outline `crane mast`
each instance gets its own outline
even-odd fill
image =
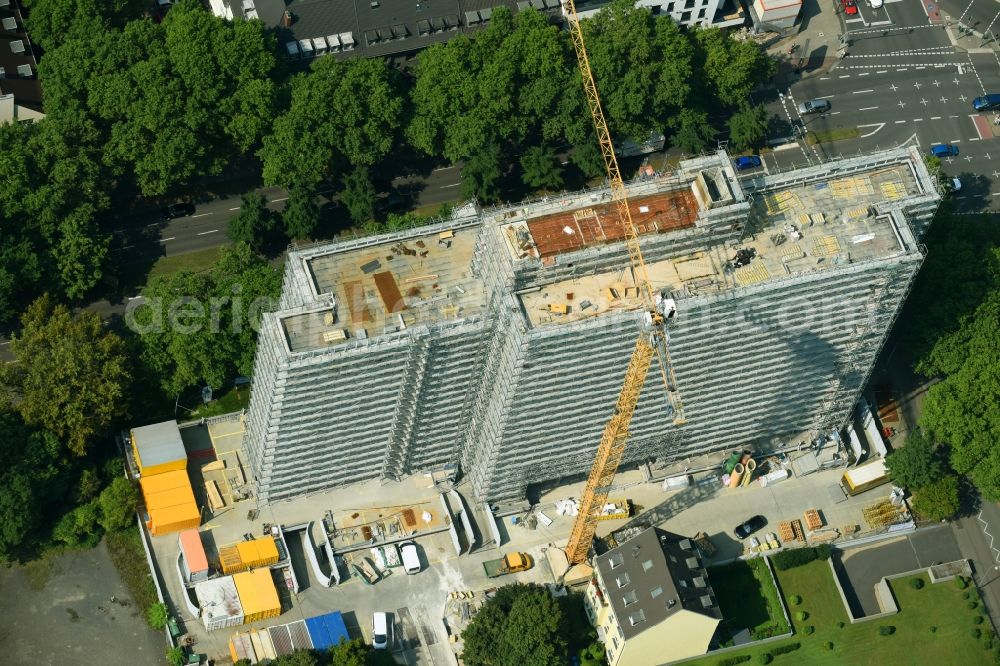
[[[622,179],[614,148],[590,65],[579,17],[573,0],[563,0],[587,102],[599,143],[611,190],[611,197],[621,221],[635,282],[642,300],[645,313],[643,329],[636,341],[613,413],[606,425],[580,503],[579,510],[565,551],[570,564],[578,564],[586,560],[596,529],[598,513],[606,503],[612,482],[620,464],[627,442],[629,427],[653,357],[658,358],[664,385],[674,411],[674,424],[681,425],[685,422],[683,406],[678,392],[668,349],[664,315],[658,308],[657,296],[650,283],[638,236],[638,231],[633,222],[626,188]]]

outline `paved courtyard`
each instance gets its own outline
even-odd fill
[[[946,562],[963,559],[952,529],[947,524],[922,529],[912,534],[875,545],[846,550],[837,556],[849,580],[849,584],[843,585],[845,594],[855,616],[878,614],[880,610],[875,596],[874,587],[883,577],[924,568],[938,562]]]

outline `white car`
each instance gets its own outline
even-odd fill
[[[959,192],[962,188],[962,183],[960,179],[955,176],[952,180],[952,192]]]
[[[400,546],[401,557],[404,569],[407,574],[415,574],[421,572],[421,567],[419,555],[415,543],[411,542],[403,542]]]
[[[881,8],[883,5],[883,0],[869,0],[869,5],[870,3],[871,8],[876,9]]]
[[[388,648],[390,639],[387,613],[383,612],[375,612],[373,616],[372,626],[373,632],[372,644],[374,649],[383,650]]]

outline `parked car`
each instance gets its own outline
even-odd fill
[[[404,569],[407,574],[415,574],[421,572],[421,566],[419,556],[415,542],[403,542],[400,546],[401,557]]]
[[[388,648],[390,638],[389,633],[390,632],[387,613],[383,612],[375,612],[373,616],[373,633],[372,644],[374,649],[383,650]]]
[[[952,192],[959,192],[962,188],[962,182],[957,176],[952,179]]]
[[[800,114],[805,114],[822,113],[830,110],[831,106],[830,101],[823,99],[814,99],[812,100],[808,100],[799,105],[798,109]]]
[[[871,8],[876,9],[880,8],[884,5],[883,0],[869,0],[869,5],[870,3]]]
[[[959,153],[958,147],[952,144],[936,144],[931,147],[930,152],[932,156],[939,157],[957,156]]]
[[[765,517],[761,515],[755,515],[736,527],[734,530],[736,537],[741,540],[745,539],[755,532],[763,528],[767,525],[767,521]]]
[[[760,167],[762,163],[760,157],[755,155],[751,155],[747,156],[739,156],[733,161],[737,170],[745,170]]]
[[[161,210],[164,221],[192,215],[195,211],[195,207],[193,203],[189,202],[179,202],[170,204]]]
[[[973,101],[974,110],[978,112],[987,111],[1000,108],[1000,94],[989,94],[975,98]]]
[[[858,14],[859,10],[856,3],[856,0],[841,0],[841,1],[845,14],[850,15],[854,15]]]

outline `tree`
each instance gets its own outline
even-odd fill
[[[717,28],[708,28],[700,27],[693,32],[698,49],[700,65],[703,72],[706,91],[710,94],[724,107],[733,107],[748,103],[750,91],[766,81],[774,72],[775,64],[755,42],[748,40],[735,40]]]
[[[266,206],[267,201],[263,194],[252,192],[243,195],[239,213],[228,221],[228,235],[235,243],[244,243],[259,252],[272,243],[276,226],[273,214]]]
[[[553,190],[559,189],[563,184],[562,168],[555,151],[550,148],[535,146],[528,149],[520,159],[520,163],[523,171],[522,179],[526,185],[535,188],[543,188]]]
[[[272,661],[273,666],[320,666],[320,663],[312,651],[305,649],[299,649],[289,654],[279,656],[276,660]]]
[[[518,584],[503,587],[477,613],[463,633],[463,661],[470,666],[517,666],[567,663],[567,642],[563,610],[543,586]]]
[[[99,522],[100,510],[96,501],[92,501],[73,508],[56,523],[52,535],[53,540],[71,548],[82,547],[93,547],[99,542],[102,535],[102,531]]]
[[[0,380],[7,382],[7,390],[17,396],[14,403],[26,422],[46,429],[65,441],[71,452],[83,456],[95,438],[108,432],[115,420],[125,415],[125,402],[131,377],[130,366],[123,342],[117,334],[106,330],[99,315],[87,311],[74,317],[64,305],[57,305],[46,295],[31,304],[21,318],[22,332],[12,339],[10,347],[16,362],[0,367]]]
[[[244,243],[223,250],[220,258],[208,273],[182,272],[154,278],[143,291],[144,301],[138,308],[126,314],[126,321],[136,337],[140,360],[145,370],[169,396],[177,396],[187,389],[205,382],[218,389],[236,376],[251,374],[261,313],[272,309],[280,292],[281,276]]]
[[[958,477],[954,475],[947,475],[927,485],[920,487],[914,494],[914,510],[921,516],[929,520],[939,521],[949,519],[955,516],[959,508],[959,486]]]
[[[890,473],[893,483],[899,486],[913,490],[930,484],[942,478],[948,471],[936,451],[933,443],[927,435],[919,428],[910,432],[907,436],[905,446],[893,451],[886,459],[886,466]]]
[[[376,191],[367,168],[361,167],[353,170],[344,177],[342,182],[343,188],[340,195],[341,201],[347,209],[352,220],[356,223],[361,223],[374,218]]]
[[[684,109],[671,121],[674,132],[671,141],[674,146],[684,151],[692,153],[700,153],[712,145],[716,132],[710,124],[706,113],[692,109]]]
[[[31,428],[25,424],[21,416],[13,412],[0,410],[0,561],[8,562],[31,554],[34,548],[46,539],[55,513],[60,507],[69,485],[68,465],[64,463],[64,447],[58,439],[49,433]]]
[[[123,530],[135,526],[135,513],[138,501],[138,494],[134,484],[128,479],[122,476],[116,476],[112,481],[100,494],[98,500],[101,515],[99,521],[104,530],[109,532]]]
[[[308,239],[320,222],[320,210],[316,200],[316,194],[312,189],[305,187],[294,187],[289,190],[287,202],[281,216],[286,233],[291,239]]]
[[[484,202],[493,202],[500,199],[500,183],[504,174],[502,152],[497,144],[491,144],[467,160],[461,172],[461,178],[460,193],[462,197],[474,197]]]
[[[742,104],[739,110],[731,116],[727,123],[730,131],[730,141],[734,148],[739,151],[751,149],[759,146],[766,136],[767,128],[767,113],[764,105],[751,106],[747,104]]]
[[[1000,390],[1000,331],[995,323],[1000,320],[1000,290],[995,290],[973,314],[962,321],[958,330],[940,339],[932,350],[918,366],[922,372],[945,377],[929,389],[920,421],[934,440],[950,445],[950,463],[956,471],[969,477],[988,500],[1000,500],[1000,449],[995,444],[1000,433],[1000,412],[994,407]]]
[[[83,297],[99,280],[102,274],[102,267],[108,248],[109,238],[98,231],[95,219],[95,208],[88,204],[74,210],[63,222],[61,226],[62,236],[54,249],[63,293],[74,299]]]
[[[571,154],[570,159],[580,170],[586,178],[594,178],[606,174],[606,167],[595,136],[591,135],[589,141],[585,141],[580,143],[575,146]]]
[[[630,138],[642,142],[652,133],[661,131],[675,113],[690,106],[692,83],[696,79],[694,67],[694,50],[689,39],[669,16],[654,17],[646,7],[635,7],[633,0],[615,0],[582,25],[592,69],[612,135],[618,139]]]
[[[388,63],[380,59],[352,59],[344,61],[332,58],[316,59],[308,73],[298,75],[291,81],[291,104],[287,111],[275,119],[271,133],[266,136],[259,154],[264,163],[264,181],[270,185],[314,187],[325,179],[338,176],[350,167],[372,167],[397,145],[404,109],[401,76]]]
[[[338,644],[329,648],[328,653],[331,660],[330,662],[332,666],[366,666],[370,653],[373,652],[371,646],[366,643],[361,639],[355,639],[347,640],[342,638]]]

